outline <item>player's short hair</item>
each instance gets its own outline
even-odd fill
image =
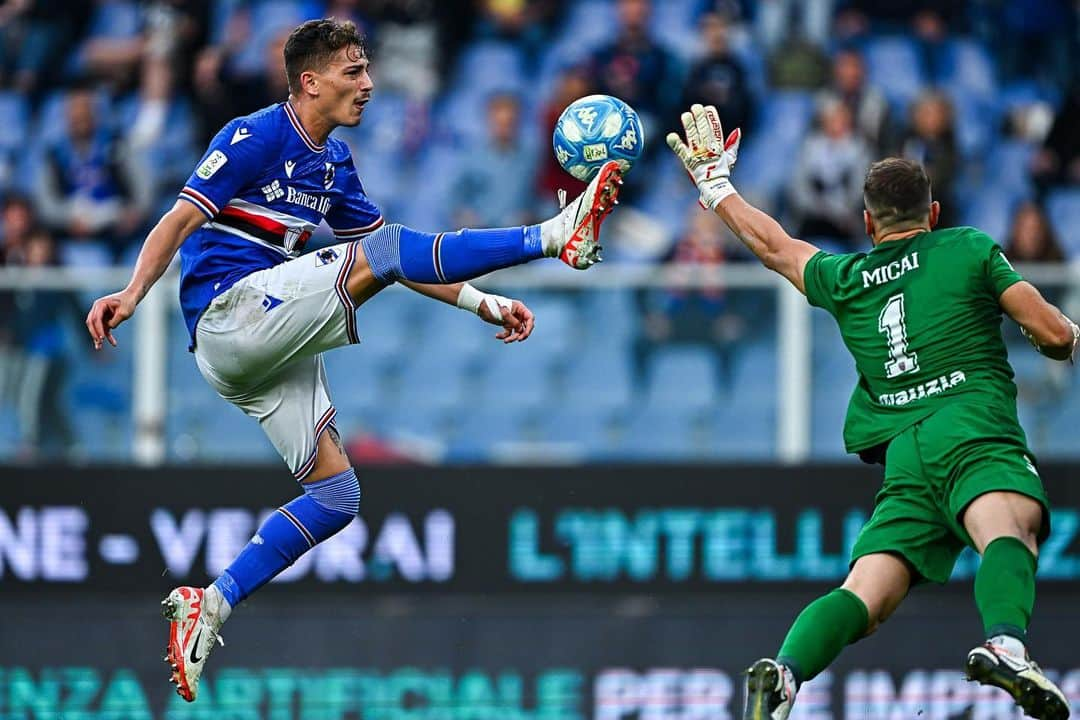
[[[297,93],[300,89],[300,75],[306,71],[322,71],[336,52],[347,47],[356,46],[365,57],[367,50],[365,39],[352,21],[340,21],[333,18],[312,19],[298,26],[289,36],[284,47],[284,64],[290,92]]]
[[[872,164],[866,174],[863,193],[865,208],[881,227],[889,227],[921,221],[928,216],[932,200],[930,181],[922,165],[913,161],[897,157],[889,157]]]

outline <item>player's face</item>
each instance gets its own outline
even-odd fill
[[[330,117],[337,126],[354,126],[359,123],[365,106],[370,99],[373,88],[373,82],[368,71],[369,61],[359,47],[351,46],[337,52],[320,75],[320,98],[324,113]]]

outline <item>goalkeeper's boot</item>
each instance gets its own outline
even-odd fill
[[[170,682],[176,686],[176,692],[189,703],[196,699],[199,681],[207,658],[217,642],[223,644],[211,616],[216,614],[214,609],[207,606],[204,589],[184,586],[174,589],[162,603],[163,614],[170,624],[168,648],[165,660],[169,663],[171,671]]]
[[[609,161],[602,166],[584,192],[563,208],[558,216],[554,219],[557,225],[556,240],[548,249],[551,256],[556,256],[570,267],[583,270],[601,261],[600,228],[604,219],[618,203],[618,193],[623,182],[621,169],[617,161]]]
[[[1040,667],[1028,657],[1026,651],[1023,656],[1012,654],[1002,647],[988,642],[969,651],[965,667],[966,676],[969,680],[998,687],[1009,693],[1028,716],[1042,720],[1066,720],[1070,714],[1068,701],[1062,691],[1044,675]]]
[[[790,714],[797,690],[795,678],[788,667],[768,658],[764,658],[755,662],[746,673],[744,720],[786,720]]]

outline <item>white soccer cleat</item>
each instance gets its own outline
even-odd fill
[[[184,586],[175,588],[162,603],[163,614],[170,623],[169,642],[165,659],[171,669],[170,682],[176,685],[176,693],[189,702],[196,700],[199,681],[207,658],[217,642],[224,643],[208,621],[204,606],[204,589]]]
[[[764,658],[755,662],[747,671],[746,675],[744,720],[787,720],[797,693],[795,679],[789,668],[771,659]]]
[[[560,223],[560,235],[556,250],[559,259],[573,268],[583,270],[602,260],[599,252],[603,249],[599,243],[600,228],[604,219],[618,203],[619,188],[622,184],[622,172],[617,161],[609,161],[602,166],[584,192],[563,209],[557,219]]]
[[[998,687],[1009,693],[1028,716],[1042,720],[1066,720],[1070,714],[1068,701],[1063,692],[1045,676],[1037,664],[1026,655],[1022,657],[1010,653],[1000,646],[988,642],[969,651],[965,667],[966,676],[969,680]]]

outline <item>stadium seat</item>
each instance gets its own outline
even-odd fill
[[[810,126],[814,110],[813,96],[809,93],[796,91],[784,91],[770,94],[763,103],[755,132],[747,137],[740,151],[738,170],[739,186],[773,201],[779,196],[789,179],[792,158],[797,156],[802,140]]]
[[[954,107],[955,129],[957,148],[962,155],[973,160],[982,159],[983,154],[990,148],[997,135],[998,117],[995,103],[991,97],[976,94],[962,87],[957,86],[950,89],[949,94]]]
[[[673,346],[659,348],[653,355],[648,370],[648,387],[645,398],[645,405],[658,408],[680,408],[686,410],[702,410],[712,406],[719,401],[718,373],[715,356],[711,350],[696,346]]]
[[[140,10],[139,3],[132,0],[99,0],[95,5],[87,33],[88,38],[126,39],[136,36],[140,30]]]
[[[940,71],[940,77],[936,78],[937,84],[949,88],[958,88],[967,93],[986,98],[993,96],[997,89],[996,74],[993,62],[988,52],[978,41],[971,38],[961,37],[946,41]]]
[[[712,438],[707,414],[697,409],[676,405],[665,406],[645,405],[637,408],[618,437],[613,447],[619,458],[632,461],[650,460],[673,461],[688,461],[700,458],[710,451]]]
[[[4,127],[4,132],[0,136],[0,150],[11,151],[21,149],[26,141],[30,114],[29,104],[25,96],[15,92],[0,92],[0,127]]]
[[[1000,243],[1006,243],[1011,225],[1013,212],[1019,200],[1027,196],[1027,192],[1012,190],[1007,187],[988,187],[976,194],[961,215],[961,225],[968,225],[979,228]]]
[[[1045,206],[1052,226],[1058,234],[1059,240],[1067,257],[1072,261],[1080,257],[1080,189],[1060,189],[1048,194]]]
[[[922,90],[927,85],[917,47],[911,38],[904,36],[882,36],[869,39],[864,49],[868,78],[870,84],[878,87],[883,92],[895,111],[903,111],[907,106]]]

